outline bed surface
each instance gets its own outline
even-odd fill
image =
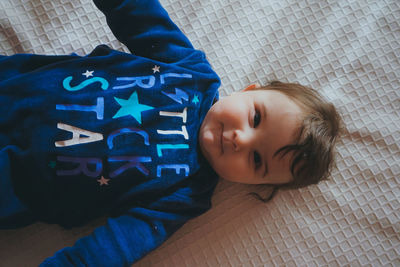
[[[345,125],[344,133],[338,144],[337,165],[328,181],[307,188],[280,192],[271,202],[264,204],[247,195],[248,192],[268,193],[268,189],[225,182],[219,184],[213,199],[213,208],[205,214],[189,222],[159,248],[133,266],[400,266],[400,13],[400,2],[396,0],[329,0],[325,1],[309,0],[161,0],[171,17],[187,35],[195,47],[206,52],[209,60],[222,79],[221,96],[237,91],[254,82],[262,84],[275,79],[300,83],[314,87],[335,104],[343,117]],[[74,52],[84,56],[99,44],[104,43],[116,49],[128,51],[112,36],[103,16],[90,0],[0,0],[0,54],[10,55],[16,53],[67,54]],[[105,220],[100,219],[87,226],[66,231],[58,226],[39,223],[17,230],[0,231],[0,266],[35,266],[61,248],[72,245],[76,239],[91,232],[93,228]]]

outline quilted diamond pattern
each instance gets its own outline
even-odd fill
[[[337,164],[329,180],[308,188],[280,192],[270,203],[263,205],[246,194],[253,191],[267,194],[269,189],[221,182],[216,191],[212,210],[187,224],[162,246],[134,266],[400,266],[400,43],[400,2],[396,0],[326,0],[160,0],[173,19],[192,41],[195,47],[204,50],[222,80],[221,94],[226,95],[243,88],[251,82],[265,83],[275,79],[298,82],[314,87],[335,104],[343,116],[345,126],[344,133],[339,142]],[[114,37],[106,25],[104,18],[90,0],[0,0],[0,53],[10,55],[15,53],[66,54],[74,52],[82,55],[88,53],[98,44],[105,43],[116,49],[128,51]],[[0,231],[0,260],[7,266],[33,266],[62,247],[70,245],[79,237],[93,229],[98,223],[69,232],[40,223],[18,231]]]

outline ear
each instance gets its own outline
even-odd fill
[[[260,85],[257,83],[253,84],[252,84],[246,87],[243,91],[247,91],[257,89],[255,88],[260,88]]]

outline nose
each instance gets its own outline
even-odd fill
[[[245,132],[246,131],[238,130],[232,130],[231,133],[227,133],[223,135],[224,140],[232,145],[233,149],[233,150],[237,152],[242,150],[249,146],[251,142],[251,138],[250,134]]]

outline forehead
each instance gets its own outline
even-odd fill
[[[261,90],[252,92],[255,102],[260,101],[262,106],[265,106],[266,112],[265,118],[263,122],[260,126],[263,134],[260,134],[260,146],[264,151],[264,156],[268,165],[268,173],[266,177],[269,183],[278,184],[291,182],[293,179],[291,171],[291,166],[293,154],[292,151],[286,154],[276,154],[281,148],[295,143],[300,127],[302,110],[301,110],[300,106],[289,97],[279,91],[271,90]]]
[[[262,99],[263,101],[270,102],[274,102],[278,101],[280,103],[285,103],[289,105],[296,104],[294,105],[298,106],[293,99],[281,91],[270,89],[254,89],[256,90],[251,90],[245,91],[242,93],[247,94],[251,97],[258,99]]]

